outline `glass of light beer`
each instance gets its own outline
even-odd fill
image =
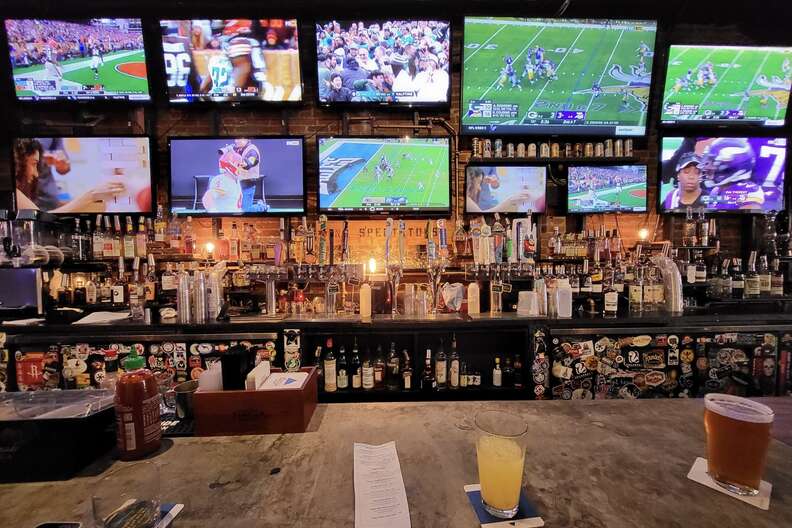
[[[741,495],[754,495],[758,493],[765,465],[767,451],[770,440],[770,431],[774,416],[772,409],[760,403],[745,398],[722,394],[706,394],[704,420],[707,444],[708,473],[716,483],[731,492]]]
[[[515,516],[518,510],[520,493],[522,483],[527,434],[527,423],[520,416],[506,412],[494,410],[487,410],[476,415],[475,422],[478,434],[476,444],[478,470],[481,489],[482,503],[487,512],[498,518],[509,519]]]

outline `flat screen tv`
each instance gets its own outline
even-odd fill
[[[357,106],[372,105],[395,106],[448,106],[450,94],[450,53],[451,33],[449,20],[385,19],[357,20],[321,21],[316,24],[318,95],[320,104]]]
[[[296,19],[193,19],[189,20],[160,20],[164,69],[169,101],[173,103],[218,102],[231,103],[248,101],[285,102],[298,102],[302,100],[302,86],[298,34],[298,23]]]
[[[787,139],[782,137],[664,137],[662,141],[659,200],[661,212],[685,212],[689,206],[694,210],[703,209],[708,212],[738,212],[759,213],[784,209],[784,184],[787,149]]]
[[[569,213],[645,212],[647,208],[647,165],[589,165],[587,166],[569,166],[567,177],[567,200]]]
[[[445,137],[319,137],[318,142],[319,157],[318,194],[320,211],[338,213],[365,213],[372,214],[389,212],[439,214],[450,212],[450,156],[449,139]]]
[[[300,136],[272,136],[247,138],[221,137],[201,138],[189,137],[170,137],[170,210],[173,215],[279,215],[300,214],[305,212],[304,161],[304,138]]]
[[[15,94],[19,101],[80,101],[113,100],[144,102],[150,100],[142,27],[139,18],[97,18],[74,20],[30,19],[7,19],[5,23]]]
[[[631,20],[545,19],[481,17],[466,17],[464,22],[463,71],[461,103],[461,132],[469,135],[553,134],[639,136],[645,134],[655,46],[656,22]]]
[[[465,198],[465,213],[525,213],[529,212],[540,213],[545,212],[547,166],[487,165],[468,165],[466,169]]]
[[[670,49],[661,112],[661,123],[669,125],[679,124],[688,125],[746,124],[771,127],[784,125],[787,109],[792,76],[792,47],[708,46],[672,45]]]
[[[39,137],[14,139],[12,144],[16,205],[17,209],[36,209],[58,214],[83,214],[100,212],[117,213],[152,213],[152,190],[151,149],[148,137],[119,137]]]

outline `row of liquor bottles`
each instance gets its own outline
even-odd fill
[[[328,338],[324,347],[317,345],[313,364],[319,369],[319,389],[329,393],[340,391],[369,391],[374,390],[431,392],[449,390],[477,389],[483,386],[499,388],[523,388],[523,368],[520,354],[514,354],[513,358],[507,355],[502,366],[500,357],[495,357],[493,369],[487,373],[485,382],[481,372],[468,364],[457,349],[456,337],[452,337],[450,353],[446,353],[442,338],[434,352],[430,347],[426,349],[422,368],[414,368],[407,348],[398,353],[395,342],[391,342],[389,352],[385,354],[381,345],[377,346],[375,353],[369,348],[361,355],[356,338],[349,357],[344,346],[334,347],[333,338]]]

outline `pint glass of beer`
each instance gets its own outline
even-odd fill
[[[517,514],[522,481],[525,456],[527,424],[520,416],[503,411],[487,410],[476,415],[475,422],[478,433],[476,444],[478,470],[480,482],[482,502],[486,511],[495,517],[509,519]]]
[[[770,439],[770,431],[775,413],[767,406],[751,400],[735,396],[722,394],[706,394],[704,420],[707,444],[708,473],[718,484],[731,492],[741,495],[757,495],[763,473]]]

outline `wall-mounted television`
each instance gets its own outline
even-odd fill
[[[567,180],[567,201],[569,213],[645,212],[647,208],[647,165],[581,165],[568,167]]]
[[[175,137],[169,138],[170,152],[170,210],[173,215],[284,215],[305,213],[304,162],[304,138],[300,136],[268,136],[262,137]]]
[[[448,106],[450,94],[450,53],[451,33],[449,20],[390,19],[362,20],[319,21],[316,26],[318,96],[320,104],[357,106],[372,105],[397,106]]]
[[[118,213],[150,213],[152,209],[152,180],[150,143],[148,137],[42,137],[18,138],[12,141],[16,209],[34,209],[61,214],[83,214],[99,212]]]
[[[150,100],[142,27],[139,18],[96,18],[75,20],[29,19],[7,19],[5,23],[15,93],[19,101],[80,101],[113,100],[142,102]]]
[[[689,125],[747,124],[772,127],[784,125],[792,80],[792,47],[711,46],[685,45],[672,45],[670,49],[661,112],[661,123]]]
[[[547,167],[543,165],[528,166],[506,165],[472,164],[466,167],[465,190],[465,213],[476,213],[544,213],[546,204],[546,189]]]
[[[298,102],[302,100],[302,85],[298,36],[299,25],[296,19],[193,19],[189,20],[161,20],[162,52],[168,96],[171,103],[220,102],[236,103],[245,101]]]
[[[780,137],[663,137],[661,147],[660,208],[661,212],[685,212],[689,206],[695,210],[702,209],[708,212],[740,212],[759,213],[774,210],[779,211],[784,208],[784,183],[788,139]]]
[[[632,20],[543,19],[488,17],[466,17],[464,24],[463,69],[461,108],[461,133],[475,135],[498,134],[557,134],[639,136],[645,134],[655,46],[656,22]]]
[[[318,142],[319,159],[318,192],[319,210],[331,213],[352,213],[356,212],[372,214],[391,212],[410,214],[445,214],[450,212],[450,146],[448,137],[319,137]]]

